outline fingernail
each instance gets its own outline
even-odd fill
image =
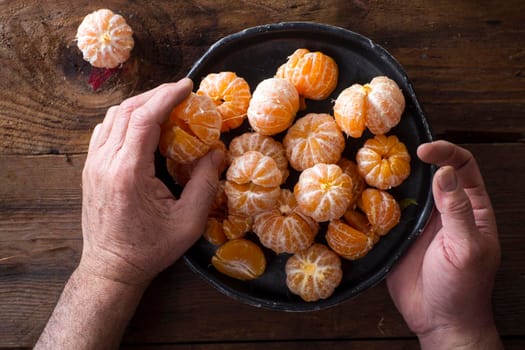
[[[438,181],[438,185],[441,191],[446,192],[450,192],[454,191],[457,187],[457,177],[454,169],[450,166],[445,166],[440,169],[437,180]]]

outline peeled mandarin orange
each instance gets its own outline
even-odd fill
[[[300,296],[304,301],[311,302],[330,297],[341,282],[343,274],[340,257],[324,245],[315,243],[307,249],[295,254],[287,260],[285,267],[286,279],[286,283],[290,291],[295,294]]]
[[[241,280],[252,280],[258,278],[264,273],[266,266],[266,260],[262,249],[256,244],[246,239],[241,238],[228,241],[218,248],[211,261],[213,266],[220,272],[228,276]]]
[[[269,78],[259,83],[254,91],[248,107],[247,116],[251,127],[257,132],[264,135],[273,135],[281,132],[287,129],[292,123],[299,108],[299,96],[294,85],[285,79],[273,78]]]
[[[405,107],[405,100],[403,94],[397,84],[390,78],[383,76],[373,78],[368,85],[370,91],[368,94],[368,102],[366,124],[369,130],[375,135],[386,134],[392,128],[398,124],[400,120]]]
[[[349,260],[356,260],[366,255],[372,248],[374,243],[372,239],[364,233],[346,224],[340,220],[334,220],[329,223],[326,235],[326,239],[328,244],[332,250],[342,257]]]
[[[313,166],[319,163],[325,163],[329,164],[338,162],[345,147],[345,140],[343,134],[332,117],[328,114],[323,114],[309,113],[295,122],[288,130],[283,142],[288,160],[294,169],[300,171]]]
[[[360,207],[366,215],[375,233],[381,236],[385,235],[394,227],[399,223],[401,215],[400,206],[393,196],[386,191],[369,188],[362,192],[360,203]]]
[[[342,171],[340,167],[334,164],[328,164],[320,163],[303,171],[300,175],[297,183],[294,188],[294,195],[297,201],[298,206],[303,213],[311,217],[318,222],[322,222],[340,218],[346,211],[352,200],[352,194],[353,186],[351,178]]]
[[[362,192],[367,186],[365,181],[363,177],[359,173],[356,163],[346,158],[341,158],[337,165],[340,166],[343,172],[351,177],[353,186],[352,187],[352,200],[348,208],[355,208],[356,203]]]
[[[169,158],[180,164],[189,164],[206,154],[209,150],[210,146],[200,140],[182,128],[175,124],[169,123],[164,123],[161,129],[161,135],[159,145],[160,152],[167,158]]]
[[[252,183],[264,187],[274,187],[279,186],[282,182],[282,175],[274,159],[257,151],[249,151],[241,156],[234,158],[226,173],[226,179],[235,183],[240,184]]]
[[[256,185],[252,183],[242,184],[238,184],[232,181],[226,181],[225,186],[225,192],[228,199],[228,209],[231,214],[241,214],[247,216],[252,216],[256,214],[269,209],[273,207],[279,198],[280,192],[280,187],[265,187]]]
[[[254,219],[253,232],[259,237],[261,244],[277,253],[294,253],[305,249],[312,245],[315,237],[318,231],[318,225],[314,220],[300,213],[297,209],[297,204],[292,192],[287,189],[281,189],[281,194],[276,206],[272,209],[256,215]]]
[[[173,109],[168,120],[162,126],[159,148],[163,155],[180,163],[189,163],[201,157],[208,152],[210,148],[218,142],[220,135],[220,130],[222,122],[222,118],[215,105],[209,97],[196,95],[195,93],[191,93],[188,97]]]
[[[207,222],[203,236],[209,242],[214,245],[221,245],[223,244],[228,240],[223,230],[223,226],[219,219],[211,217],[207,219]]]
[[[78,47],[82,51],[84,60],[88,61],[92,66],[100,68],[115,68],[126,61],[129,57],[130,53],[134,46],[133,31],[122,16],[115,13],[108,9],[100,9],[89,14],[84,18],[77,30],[76,38]]]
[[[197,91],[197,95],[207,95],[214,101],[222,117],[222,124],[221,131],[225,132],[240,126],[246,116],[249,103],[251,97],[250,88],[246,80],[238,76],[234,72],[224,71],[226,72],[212,73],[207,75],[201,82]]]
[[[358,150],[356,157],[359,172],[370,186],[385,190],[400,185],[410,174],[410,156],[405,145],[395,136],[378,135],[373,138],[366,141],[362,148]]]
[[[228,156],[231,159],[242,155],[249,151],[257,151],[274,159],[282,175],[282,181],[284,182],[287,178],[289,176],[288,163],[283,145],[278,141],[273,139],[272,137],[253,132],[248,132],[232,139],[229,145]]]
[[[252,228],[253,220],[251,217],[237,214],[231,214],[223,221],[222,225],[223,231],[228,240],[235,239],[244,237]]]
[[[348,209],[343,216],[344,220],[348,225],[357,230],[365,234],[372,239],[374,244],[378,242],[380,237],[375,232],[367,218],[366,215],[359,211],[354,209]]]
[[[303,47],[295,51],[288,59],[288,61],[277,69],[276,77],[286,79],[292,82],[297,89],[298,93],[306,98],[316,100],[322,100],[327,98],[334,90],[337,84],[339,71],[336,62],[330,57],[321,52],[311,52]]]
[[[379,76],[372,79],[370,83],[365,85],[355,84],[343,90],[338,96],[334,105],[334,116],[336,121],[343,131],[348,135],[355,138],[361,137],[366,125],[372,134],[378,135],[387,133],[395,126],[399,123],[405,107],[405,99],[399,87],[394,81],[387,77],[383,76]]]
[[[367,102],[366,101],[367,90],[361,85],[355,84],[343,90],[337,97],[333,108],[335,120],[345,134],[354,138],[357,138],[361,137],[366,127],[365,123]]]

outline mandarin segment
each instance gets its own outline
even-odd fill
[[[251,127],[257,132],[264,135],[273,135],[281,132],[287,129],[292,123],[299,108],[299,96],[294,85],[285,79],[273,78],[269,78],[259,83],[253,93],[248,107],[247,116]]]
[[[310,218],[300,213],[297,209],[297,204],[292,192],[287,189],[281,189],[281,194],[276,206],[272,209],[256,215],[254,219],[253,231],[259,237],[261,244],[277,253],[294,253],[308,248],[313,242],[318,230],[318,224]]]
[[[375,233],[381,236],[385,235],[394,227],[399,223],[401,216],[401,210],[399,205],[393,196],[386,191],[369,188],[362,192],[360,203],[361,210],[365,213]]]
[[[349,206],[351,208],[355,208],[358,199],[363,191],[367,186],[365,179],[361,176],[358,170],[357,164],[351,160],[345,158],[341,158],[337,165],[340,166],[343,172],[351,177],[352,181],[352,200]]]
[[[264,272],[266,268],[266,260],[262,249],[256,244],[246,239],[241,238],[228,241],[218,248],[211,261],[213,266],[220,272],[228,276],[241,280],[252,280],[261,276]]]
[[[230,240],[244,237],[252,228],[253,221],[252,217],[241,215],[230,214],[222,223],[222,228],[225,235]]]
[[[343,216],[344,221],[350,226],[355,229],[365,234],[371,238],[374,244],[378,243],[380,236],[376,234],[365,214],[360,211],[353,209],[348,209]]]
[[[277,69],[276,77],[286,79],[293,83],[297,89],[298,93],[306,98],[316,100],[321,100],[325,99],[333,92],[337,85],[339,72],[336,62],[329,56],[321,52],[311,52],[303,47],[295,51],[289,58],[287,62]]]
[[[217,106],[217,108],[222,117],[222,124],[221,131],[224,132],[239,127],[243,122],[247,112],[251,96],[250,87],[244,78],[237,76],[235,72],[224,71],[226,72],[212,73],[208,74],[201,82],[196,94],[209,96]]]
[[[366,126],[374,135],[385,134],[398,124],[405,108],[405,99],[398,85],[392,80],[385,76],[379,76],[372,79],[369,83],[364,85],[358,84],[354,84],[341,92],[336,99],[334,106],[334,116],[336,121],[343,131],[348,135],[355,138],[361,137]]]
[[[207,241],[214,245],[218,246],[223,244],[228,240],[223,230],[223,225],[219,219],[211,217],[207,219],[207,222],[203,236]]]
[[[100,9],[89,14],[84,18],[77,30],[76,37],[78,47],[82,51],[84,60],[88,61],[94,67],[111,69],[117,67],[128,59],[134,46],[133,31],[122,16],[115,13],[108,9]]]
[[[372,248],[374,244],[372,239],[364,233],[344,223],[340,220],[335,220],[330,222],[325,236],[328,244],[332,250],[342,257],[349,260],[356,260],[366,255]]]
[[[272,208],[278,200],[280,193],[280,187],[264,187],[256,185],[252,183],[242,184],[238,184],[232,181],[226,181],[225,186],[225,192],[228,199],[228,210],[233,214],[241,214],[247,216],[251,216]]]
[[[342,171],[340,167],[334,164],[328,164],[320,163],[303,171],[299,177],[298,181],[294,188],[294,194],[301,211],[315,220],[319,222],[327,221],[340,218],[346,211],[352,200],[352,194],[353,186],[351,178]]]
[[[370,186],[385,190],[400,185],[410,174],[410,156],[405,145],[395,136],[378,135],[373,138],[366,141],[362,148],[358,150],[356,157],[359,172]]]
[[[345,139],[340,129],[332,117],[328,114],[323,114],[309,113],[295,122],[288,130],[283,142],[288,160],[294,169],[300,171],[311,167],[319,163],[325,163],[329,164],[338,162],[345,147]]]
[[[288,259],[285,266],[286,280],[287,286],[291,292],[299,296],[307,302],[311,302],[330,297],[341,282],[343,273],[339,256],[324,245],[315,243],[307,249],[297,253]]]
[[[289,175],[288,162],[283,145],[278,141],[273,139],[272,137],[253,132],[247,132],[232,139],[229,145],[228,156],[231,159],[241,156],[249,151],[257,151],[274,159],[282,175],[282,181],[284,182]]]
[[[234,158],[226,174],[226,179],[235,183],[240,184],[252,183],[259,186],[266,187],[274,187],[279,186],[282,182],[282,174],[273,158],[266,156],[259,152],[255,151],[249,151],[241,156]]]

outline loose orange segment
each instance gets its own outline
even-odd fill
[[[308,248],[313,242],[318,230],[318,225],[314,220],[300,213],[297,209],[297,204],[292,192],[287,189],[281,189],[281,194],[277,203],[273,209],[264,212],[255,216],[254,221],[253,230],[257,235],[263,245],[277,253],[294,253]]]
[[[285,79],[269,78],[259,83],[252,95],[247,113],[248,120],[252,128],[257,132],[264,135],[273,135],[281,132],[287,129],[292,123],[299,108],[299,96],[294,85]]]
[[[286,283],[290,291],[295,294],[300,296],[304,301],[311,302],[330,297],[333,293],[336,287],[341,283],[343,272],[341,266],[341,261],[338,255],[322,244],[314,243],[311,247],[296,254],[289,258],[285,266],[286,279]]]
[[[212,100],[206,96],[201,96],[191,93],[188,97],[173,109],[168,120],[162,126],[159,148],[163,155],[176,161],[183,164],[190,163],[206,154],[212,146],[218,142],[220,135],[220,131],[222,120],[221,116]]]
[[[196,95],[205,95],[210,97],[217,106],[223,120],[221,130],[223,132],[228,131],[241,125],[245,118],[251,97],[250,88],[247,82],[242,77],[238,77],[235,73],[226,71],[227,72],[213,73],[206,76],[201,82]]]
[[[361,209],[366,215],[368,220],[372,226],[373,231],[381,236],[385,235],[394,227],[399,223],[401,215],[400,206],[393,196],[386,191],[369,188],[362,192],[360,204]]]
[[[77,30],[76,38],[78,47],[82,51],[84,60],[88,61],[92,66],[100,68],[115,68],[126,61],[129,57],[130,53],[134,46],[133,31],[122,16],[114,13],[110,10],[106,9],[100,9],[89,14],[84,18]]]
[[[345,140],[343,134],[332,117],[328,114],[323,114],[309,113],[295,122],[288,130],[283,142],[284,147],[291,166],[295,169],[299,171],[309,168],[319,163],[324,163],[329,164],[338,162],[345,147]]]
[[[352,200],[348,208],[355,208],[357,201],[360,196],[362,192],[367,186],[367,185],[364,179],[359,173],[358,168],[356,163],[346,158],[341,158],[337,165],[340,166],[343,172],[351,177],[353,186],[352,195]]]
[[[228,217],[223,221],[222,226],[223,231],[226,237],[231,240],[244,237],[248,231],[249,232],[252,229],[253,219],[250,217],[242,215],[228,215]]]
[[[228,157],[231,159],[241,156],[249,151],[257,151],[274,159],[282,175],[282,183],[286,180],[289,175],[288,162],[283,145],[278,141],[275,140],[271,137],[252,132],[247,132],[231,140],[229,147]]]
[[[329,247],[342,257],[349,260],[356,260],[366,255],[373,247],[373,242],[372,238],[339,220],[334,220],[329,223],[326,235],[326,239]]]
[[[294,194],[301,211],[315,220],[319,222],[327,221],[339,218],[343,215],[348,208],[352,200],[352,194],[353,188],[352,179],[342,171],[340,167],[334,164],[325,164],[321,163],[305,170],[301,174],[297,183],[294,188]]]
[[[410,174],[410,156],[404,144],[395,136],[376,135],[374,138],[367,140],[362,148],[358,150],[356,157],[359,172],[370,186],[385,190],[400,185]]]
[[[256,244],[243,238],[230,240],[218,248],[215,254],[212,258],[212,265],[220,272],[228,276],[241,280],[252,280],[258,278],[264,273],[266,266],[266,260],[261,248]]]
[[[228,200],[228,209],[231,214],[241,214],[247,216],[251,216],[272,208],[278,200],[280,193],[280,187],[264,187],[256,185],[252,183],[244,184],[238,184],[232,181],[226,181],[225,186],[225,190]]]
[[[343,90],[337,98],[334,105],[334,116],[336,121],[343,131],[348,135],[355,138],[361,137],[366,126],[375,135],[385,134],[398,124],[400,120],[405,107],[405,99],[399,87],[394,81],[387,77],[383,76],[379,76],[372,79],[370,83],[365,85],[355,84]]]
[[[287,62],[277,69],[276,77],[286,79],[292,82],[295,86],[300,95],[306,98],[316,100],[321,100],[325,99],[333,92],[337,85],[339,71],[336,62],[330,57],[321,52],[311,52],[306,49],[298,49],[289,57]]]
[[[203,235],[205,239],[209,242],[214,245],[221,245],[223,244],[228,240],[223,230],[223,225],[218,218],[208,218],[204,234]]]
[[[274,159],[256,151],[247,151],[244,155],[234,158],[230,166],[227,171],[226,176],[227,180],[240,184],[245,184],[251,182],[257,185],[265,187],[274,187],[279,186],[282,182],[282,175]]]

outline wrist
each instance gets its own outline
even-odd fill
[[[503,348],[497,329],[492,320],[485,325],[481,327],[444,326],[432,330],[423,334],[417,334],[422,350],[446,349],[463,350],[498,350]]]

